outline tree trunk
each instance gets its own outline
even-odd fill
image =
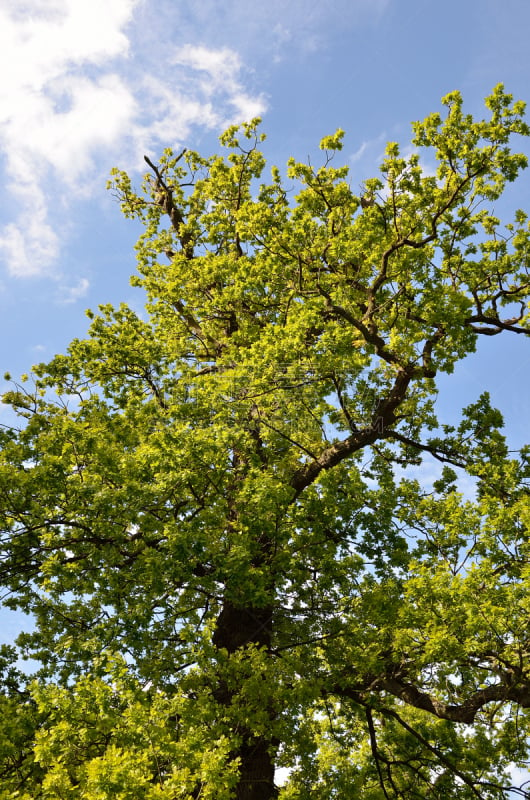
[[[275,767],[273,754],[277,746],[272,737],[255,736],[249,728],[238,731],[243,738],[242,744],[232,755],[240,760],[240,773],[235,796],[237,800],[274,800],[277,796],[274,780]],[[260,647],[269,647],[271,642],[272,626],[272,606],[261,608],[254,607],[238,608],[230,602],[226,602],[217,620],[213,641],[217,648],[225,648],[230,654],[251,644]],[[224,705],[230,705],[235,692],[226,688],[221,682],[215,693],[217,701]]]

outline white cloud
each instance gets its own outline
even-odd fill
[[[178,42],[158,60],[152,53],[153,40],[134,30],[134,10],[147,7],[151,1],[126,0],[7,0],[0,9],[0,143],[6,175],[5,185],[10,197],[11,216],[0,230],[0,253],[9,274],[24,277],[53,273],[61,248],[53,213],[58,207],[64,215],[63,194],[70,205],[93,190],[96,172],[100,189],[105,179],[97,170],[104,168],[105,174],[118,157],[121,166],[138,165],[142,152],[184,139],[194,125],[215,128],[262,113],[265,107],[263,100],[248,93],[241,80],[243,65],[233,49],[197,47]],[[68,224],[61,219],[61,238],[68,233]]]
[[[52,271],[60,250],[59,237],[49,218],[45,181],[50,175],[71,184],[90,168],[92,153],[98,146],[112,142],[131,118],[134,104],[129,92],[116,74],[91,75],[79,71],[105,63],[114,56],[127,54],[128,41],[122,29],[131,18],[136,0],[93,0],[89,3],[81,3],[76,0],[32,0],[24,2],[13,0],[0,8],[0,139],[7,176],[6,187],[15,213],[0,232],[0,249],[10,274],[27,277]]]
[[[195,71],[198,79],[194,89],[199,88],[204,96],[210,98],[219,92],[227,93],[229,104],[235,108],[235,118],[248,120],[262,113],[265,107],[263,97],[252,97],[245,92],[240,81],[240,75],[243,69],[243,65],[237,53],[226,47],[217,50],[213,50],[203,46],[193,46],[188,44],[177,49],[171,60],[174,63],[188,67]],[[227,124],[233,120],[229,117],[222,120]]]
[[[5,226],[0,236],[0,252],[4,252],[9,274],[19,277],[30,277],[39,275],[53,264],[59,252],[58,239],[56,234],[41,216],[34,218],[30,227],[26,228],[18,220]]]
[[[262,115],[266,108],[263,98],[257,98],[241,91],[239,92],[235,91],[230,100],[231,105],[235,108],[235,112],[229,122],[236,122],[242,120],[249,120]]]
[[[57,258],[60,248],[58,236],[47,221],[47,208],[44,194],[36,182],[31,180],[13,187],[12,196],[20,198],[17,204],[18,214],[15,220],[5,225],[0,231],[0,256],[3,252],[9,274],[21,277],[30,277],[40,275],[43,271],[51,268]]]
[[[81,278],[75,285],[71,286],[61,285],[59,288],[59,301],[63,304],[70,304],[75,302],[86,295],[90,286],[89,281],[85,278]]]
[[[358,161],[363,157],[366,152],[367,148],[369,147],[369,143],[367,141],[363,141],[361,145],[357,149],[350,157],[350,163],[354,163]]]
[[[186,65],[206,74],[208,82],[203,85],[207,92],[213,93],[216,85],[235,85],[234,76],[240,68],[240,60],[236,53],[226,47],[215,51],[202,46],[195,46],[187,44],[177,50],[171,60],[174,63]]]
[[[250,119],[263,113],[267,107],[262,96],[253,96],[246,92],[241,81],[243,66],[237,54],[228,48],[216,50],[187,44],[176,48],[167,57],[171,68],[162,78],[153,74],[146,75],[141,84],[143,116],[147,118],[147,122],[138,121],[131,137],[136,140],[138,153],[161,142],[172,144],[189,136],[191,128],[196,125],[211,129],[221,129],[231,123]]]
[[[4,138],[14,147],[8,154],[8,164],[13,180],[18,183],[21,178],[26,180],[37,172],[42,172],[45,167],[51,167],[65,180],[73,182],[91,166],[91,151],[102,145],[111,144],[124,131],[131,120],[134,110],[134,101],[128,89],[116,74],[109,74],[92,80],[79,75],[65,76],[50,83],[48,93],[39,95],[20,112],[13,116],[3,128]],[[59,100],[64,100],[66,107],[57,107]]]
[[[0,9],[0,67],[7,68],[16,77],[12,89],[16,90],[17,85],[30,86],[36,89],[44,87],[48,81],[63,74],[64,64],[96,64],[127,51],[128,40],[122,29],[130,20],[138,0],[91,0],[90,4],[75,0],[40,0],[29,0],[21,3],[16,0],[11,0]]]

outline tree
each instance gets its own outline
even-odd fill
[[[464,113],[458,92],[444,98],[445,111],[414,125],[414,155],[402,157],[397,144],[389,144],[379,177],[367,180],[359,198],[349,186],[347,166],[334,166],[343,131],[322,140],[323,167],[289,161],[286,178],[274,167],[270,184],[258,184],[265,165],[257,121],[230,129],[220,138],[228,157],[166,150],[136,193],[127,174],[114,170],[111,185],[127,215],[143,222],[134,284],[146,290],[146,313],[103,305],[87,334],[4,396],[22,422],[2,432],[0,480],[3,580],[9,605],[34,615],[35,631],[21,635],[17,645],[43,665],[27,684],[4,652],[2,707],[10,722],[0,742],[2,797],[144,800],[262,799],[506,798],[510,767],[527,764],[530,697],[529,569],[530,448],[509,453],[502,431],[502,418],[485,393],[464,411],[459,426],[440,426],[435,416],[436,379],[494,334],[528,334],[530,226],[522,210],[503,228],[490,207],[527,162],[509,147],[513,135],[528,135],[523,106],[498,86],[486,100],[487,118],[479,121]],[[424,147],[438,159],[436,174],[423,170],[418,153]],[[427,458],[441,467],[432,486],[419,468]],[[290,770],[282,788],[275,787],[275,769]]]

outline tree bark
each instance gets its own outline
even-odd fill
[[[249,728],[244,728],[240,731],[242,743],[232,755],[240,761],[239,780],[236,789],[235,800],[273,800],[278,796],[274,781],[275,766],[273,753],[278,745],[272,737],[256,736]],[[260,647],[269,648],[271,643],[273,611],[273,607],[238,607],[227,600],[218,616],[213,641],[216,647],[232,653],[251,644]],[[229,706],[236,693],[221,682],[214,693],[219,704]]]

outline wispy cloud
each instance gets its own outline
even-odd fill
[[[0,229],[0,263],[7,275],[29,278],[45,274],[64,284],[59,268],[61,249],[74,225],[76,204],[102,189],[107,172],[115,162],[130,170],[141,167],[143,152],[155,153],[168,144],[178,146],[188,139],[194,127],[220,131],[225,125],[264,113],[266,100],[253,85],[259,78],[246,62],[270,64],[290,54],[304,54],[321,48],[331,30],[376,20],[391,0],[293,0],[287,5],[281,0],[260,4],[237,0],[197,0],[192,5],[178,0],[41,0],[4,0],[0,8],[0,166],[3,170],[4,197]]]
[[[367,176],[373,177],[379,175],[379,169],[381,161],[384,155],[384,150],[387,140],[387,133],[384,131],[377,136],[368,140],[363,140],[349,156],[349,160],[351,167],[350,177],[354,186],[360,191],[364,191],[364,181]]]
[[[275,61],[295,54],[311,54],[325,47],[334,32],[357,28],[378,20],[390,4],[391,0],[291,0],[287,3],[283,0],[268,0],[264,3],[250,2],[246,0],[194,0],[193,4],[178,2],[178,26],[187,33],[192,30],[201,32],[201,41],[210,46],[219,39],[219,31],[222,29],[225,43],[245,54],[251,52],[253,57],[260,62],[262,55]],[[175,2],[170,5],[162,2],[165,24],[170,26],[175,16]]]
[[[193,126],[219,130],[231,123],[250,119],[263,113],[266,107],[264,97],[246,92],[241,76],[245,68],[238,54],[229,48],[211,49],[207,47],[185,44],[166,54],[168,66],[163,74],[150,72],[141,79],[138,91],[142,99],[143,114],[147,119],[138,119],[129,135],[139,154],[142,148],[157,146],[161,141],[165,144],[179,142],[188,137]]]
[[[135,163],[142,151],[185,138],[194,124],[215,129],[230,121],[246,119],[264,111],[264,100],[246,91],[242,79],[243,66],[237,54],[228,48],[193,47],[181,41],[157,60],[140,48],[141,36],[132,37],[138,0],[91,0],[90,4],[75,0],[8,0],[0,10],[0,145],[5,173],[4,225],[0,230],[0,256],[9,275],[24,277],[55,273],[62,241],[68,232],[61,195],[67,193],[69,206],[92,191],[99,160],[107,166],[118,156],[121,165]]]
[[[75,302],[87,294],[90,284],[87,278],[81,278],[74,286],[60,285],[59,288],[59,302],[63,304],[70,304]]]
[[[195,71],[198,77],[198,84],[196,88],[200,87],[202,95],[212,98],[219,92],[228,94],[229,103],[234,109],[234,117],[238,119],[249,119],[264,111],[263,97],[253,97],[245,92],[239,77],[243,68],[240,58],[234,51],[226,47],[218,50],[212,50],[203,46],[186,45],[176,51],[172,59],[173,63],[191,68]]]
[[[0,231],[0,254],[3,253],[8,273],[20,277],[30,277],[39,275],[54,262],[58,255],[60,247],[58,235],[49,224],[47,220],[47,208],[44,193],[36,179],[23,181],[10,186],[13,204],[17,211],[14,221],[6,223]]]

